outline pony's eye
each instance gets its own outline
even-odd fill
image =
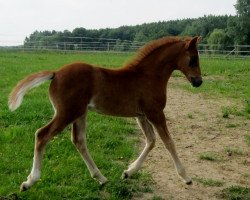
[[[189,67],[198,67],[198,56],[194,55],[196,56],[191,56],[190,59],[189,63]]]

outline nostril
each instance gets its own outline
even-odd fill
[[[191,78],[192,84],[194,87],[199,87],[202,83],[203,82],[201,78],[199,77],[193,77]]]
[[[200,79],[198,81],[197,79],[197,84],[200,86],[201,85],[203,81]]]

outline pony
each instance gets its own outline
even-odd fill
[[[81,155],[92,177],[102,184],[106,183],[107,179],[101,172],[96,165],[90,154],[86,144],[86,133],[85,129],[87,110],[92,109],[102,114],[123,117],[135,117],[138,124],[145,136],[146,145],[137,159],[122,173],[122,178],[127,178],[138,171],[146,157],[155,145],[155,131],[157,131],[165,146],[171,155],[174,162],[177,173],[187,184],[191,184],[192,180],[186,173],[185,169],[178,157],[174,143],[167,128],[165,116],[163,111],[166,104],[166,90],[168,81],[171,75],[174,70],[180,70],[194,87],[198,87],[202,84],[202,80],[197,47],[200,38],[199,36],[186,38],[174,37],[165,37],[150,42],[140,49],[134,59],[119,68],[111,69],[100,67],[85,63],[74,63],[66,65],[55,71],[43,71],[28,76],[19,82],[13,89],[9,97],[9,107],[11,111],[16,110],[20,105],[26,92],[31,89],[47,81],[51,81],[49,88],[49,97],[55,112],[51,121],[46,125],[36,131],[35,138],[33,165],[30,173],[26,180],[21,184],[20,189],[22,191],[29,189],[34,183],[38,181],[41,175],[41,167],[46,144],[55,136],[59,133],[64,130],[66,126],[72,124],[72,129],[71,140]]]

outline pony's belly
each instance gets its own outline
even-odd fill
[[[129,105],[122,102],[118,102],[115,104],[111,104],[110,102],[105,104],[100,102],[91,101],[88,105],[88,109],[96,112],[102,114],[115,116],[126,117],[135,117],[142,114],[136,109],[137,106],[130,104]]]

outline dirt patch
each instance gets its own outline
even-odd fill
[[[246,118],[237,116],[229,116],[229,118],[223,118],[221,108],[227,106],[231,106],[237,103],[223,98],[212,99],[206,98],[201,94],[193,94],[184,90],[171,87],[175,80],[171,80],[170,86],[168,89],[168,101],[165,110],[169,130],[175,142],[178,153],[181,160],[186,168],[187,173],[193,178],[193,184],[189,186],[184,184],[175,171],[174,165],[168,153],[159,137],[157,137],[156,147],[150,153],[144,164],[143,169],[151,174],[155,184],[153,193],[144,194],[136,199],[151,199],[154,197],[160,197],[163,199],[171,199],[175,200],[184,199],[208,199],[210,200],[219,198],[215,195],[224,188],[233,185],[250,186],[250,161],[249,157],[250,153],[249,148],[244,140],[244,136],[250,132],[250,123]],[[211,153],[217,157],[215,161],[204,160],[199,157],[206,153]],[[208,183],[203,183],[199,180],[210,180],[221,183],[214,186]]]

